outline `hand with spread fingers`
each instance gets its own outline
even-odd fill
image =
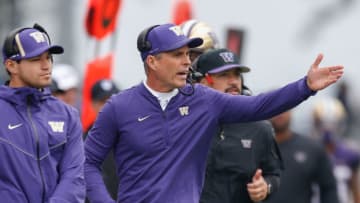
[[[268,191],[268,186],[265,180],[262,175],[262,170],[258,168],[255,174],[252,179],[252,182],[247,184],[247,188],[250,198],[255,202],[259,202],[263,200],[267,197]]]
[[[341,65],[332,66],[324,67],[318,67],[321,62],[323,58],[323,54],[319,54],[314,62],[310,68],[307,75],[307,84],[310,89],[314,91],[322,90],[323,89],[334,83],[343,75],[343,71],[344,67]]]

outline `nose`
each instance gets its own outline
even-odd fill
[[[240,77],[236,75],[232,74],[230,74],[228,78],[229,83],[232,84],[239,84],[240,82]]]
[[[41,57],[41,58],[40,60],[42,69],[45,69],[46,70],[50,68],[52,63],[52,61],[51,57]]]
[[[46,60],[42,60],[42,68],[45,69],[49,69],[51,67],[51,63],[50,60],[44,59]]]
[[[185,64],[188,66],[190,66],[191,62],[190,57],[189,55],[186,55],[185,60]]]

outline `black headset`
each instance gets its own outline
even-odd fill
[[[190,81],[195,82],[199,83],[200,81],[204,76],[201,72],[198,72],[198,70],[197,66],[199,57],[197,57],[192,63],[190,69],[189,68],[190,72],[190,73],[188,77],[188,80],[192,80]]]
[[[3,53],[7,56],[5,57],[11,58],[19,54],[19,52],[17,44],[15,42],[15,38],[17,34],[27,29],[35,29],[41,32],[46,34],[47,39],[49,43],[50,44],[51,44],[49,35],[43,27],[36,23],[35,23],[32,28],[30,27],[24,27],[15,29],[12,31],[10,33],[6,38],[4,44],[3,49]]]
[[[150,41],[147,40],[148,35],[153,28],[160,26],[158,25],[154,25],[147,28],[140,33],[137,39],[137,47],[140,52],[144,52],[149,51],[152,49],[152,45],[151,45]]]

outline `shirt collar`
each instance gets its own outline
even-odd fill
[[[176,88],[169,92],[159,92],[152,89],[146,84],[146,80],[144,80],[143,83],[146,88],[147,89],[148,89],[150,93],[156,97],[159,101],[163,110],[164,110],[167,104],[171,99],[173,97],[177,95],[179,91],[177,88]],[[165,106],[161,105],[165,102],[166,103]]]

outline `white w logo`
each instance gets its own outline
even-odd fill
[[[45,42],[46,40],[43,34],[44,33],[38,32],[34,32],[29,34],[31,35],[29,36],[33,37],[36,42],[39,43]]]
[[[48,123],[50,126],[53,132],[63,132],[64,122],[60,121],[61,122],[55,121],[49,121]]]
[[[170,30],[174,32],[177,36],[184,35],[184,34],[182,30],[179,26],[173,26],[169,28]]]
[[[180,107],[179,110],[181,116],[185,116],[189,114],[189,107],[187,106],[182,106],[184,107]]]
[[[245,148],[251,148],[252,140],[246,139],[241,139],[242,146]]]
[[[228,63],[230,62],[234,62],[235,59],[233,58],[235,58],[233,53],[231,52],[223,52],[219,54],[220,56],[224,61],[224,62]]]

